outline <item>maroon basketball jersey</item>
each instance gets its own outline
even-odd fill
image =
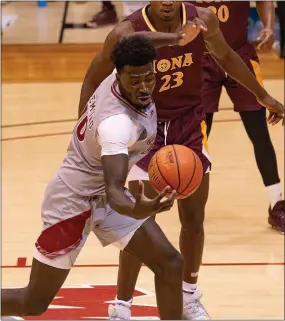
[[[210,9],[218,16],[220,28],[228,44],[234,49],[238,49],[248,43],[247,30],[247,26],[250,10],[250,1],[236,1],[230,0],[226,1],[188,1],[200,7],[205,7]]]
[[[157,58],[154,63],[156,78],[156,86],[153,95],[154,101],[157,107],[158,121],[168,121],[180,117],[190,109],[201,104],[202,70],[201,64],[205,47],[202,35],[200,34],[190,43],[184,46],[168,46],[162,47],[157,50]],[[130,20],[134,27],[135,31],[156,31],[147,16],[148,6],[131,14],[124,20]],[[183,24],[197,16],[197,11],[194,5],[186,3],[182,5],[182,13]]]

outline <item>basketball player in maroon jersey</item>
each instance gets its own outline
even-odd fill
[[[80,112],[97,87],[112,71],[114,67],[110,59],[110,52],[118,40],[136,32],[146,35],[156,44],[158,56],[154,63],[157,84],[153,96],[157,108],[158,118],[158,130],[155,144],[151,152],[138,163],[133,173],[129,175],[129,187],[131,192],[135,194],[138,189],[138,179],[144,180],[145,186],[145,192],[150,199],[156,195],[149,183],[147,176],[147,168],[152,155],[165,144],[181,144],[192,148],[198,155],[202,161],[205,174],[199,189],[191,196],[178,202],[179,215],[182,226],[180,236],[180,249],[185,262],[183,289],[184,303],[184,319],[209,319],[208,315],[200,302],[201,293],[197,288],[197,279],[202,257],[204,242],[204,211],[208,196],[209,184],[209,171],[211,166],[207,150],[206,119],[201,100],[201,92],[203,80],[202,69],[202,63],[205,47],[225,71],[254,94],[257,98],[269,111],[269,124],[277,124],[284,116],[284,107],[267,93],[238,55],[227,44],[219,28],[219,22],[216,16],[208,9],[198,8],[191,4],[184,4],[180,1],[163,1],[161,2],[152,2],[144,8],[132,14],[116,26],[107,37],[102,50],[93,61],[85,77],[81,92]],[[124,251],[120,255],[120,265],[118,279],[118,292],[115,306],[110,306],[109,312],[111,319],[129,319],[132,297],[137,278],[142,264],[134,257]],[[184,46],[179,46],[177,32],[187,26],[187,21],[196,21],[198,26],[197,30],[201,29],[194,40]],[[166,37],[161,32],[168,32],[170,36]],[[205,23],[206,30],[199,25]]]
[[[275,152],[269,134],[266,119],[266,109],[259,103],[254,95],[224,72],[207,51],[203,63],[203,72],[204,78],[202,95],[203,105],[207,114],[207,135],[209,136],[211,130],[214,112],[218,112],[218,107],[222,88],[224,85],[234,105],[234,110],[240,114],[243,123],[246,131],[253,145],[256,161],[264,183],[269,193],[270,202],[268,222],[273,227],[284,234],[284,219],[285,203],[282,199],[282,191]],[[191,1],[197,6],[210,8],[217,16],[220,23],[220,29],[229,45],[239,54],[248,67],[256,77],[258,81],[262,84],[259,61],[254,45],[249,43],[247,35],[247,25],[250,8],[250,1]],[[256,7],[265,28],[260,31],[257,41],[257,50],[270,50],[274,42],[274,38],[275,10],[273,1],[256,1]]]

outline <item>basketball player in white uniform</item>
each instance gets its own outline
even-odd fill
[[[175,190],[166,200],[162,201],[168,190],[163,191],[155,200],[145,198],[142,186],[135,200],[125,188],[126,177],[132,166],[146,154],[152,146],[156,135],[156,111],[151,97],[155,84],[153,61],[156,55],[153,45],[144,37],[135,35],[122,40],[114,49],[113,60],[116,70],[106,78],[88,101],[85,111],[75,126],[67,154],[57,173],[47,186],[42,206],[43,231],[37,240],[29,284],[25,289],[2,289],[1,302],[2,306],[1,315],[12,316],[40,315],[46,310],[65,280],[83,246],[90,231],[94,232],[104,247],[112,244],[135,255],[155,273],[157,301],[162,319],[182,319],[182,280],[183,264],[179,253],[170,243],[154,220],[148,217],[169,209],[173,205]]]

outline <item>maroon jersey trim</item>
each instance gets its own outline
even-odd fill
[[[158,32],[157,31],[150,21],[147,15],[146,10],[149,5],[148,5],[142,8],[142,16],[145,21],[145,22],[150,30],[150,31],[154,32]],[[187,17],[186,10],[184,3],[182,3],[182,23],[183,27],[185,25],[187,21]]]

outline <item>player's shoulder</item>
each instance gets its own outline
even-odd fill
[[[98,132],[100,136],[117,138],[128,137],[132,133],[134,126],[135,128],[135,124],[133,121],[130,116],[125,113],[120,113],[118,114],[112,114],[105,118],[101,120],[101,121],[98,126]]]

